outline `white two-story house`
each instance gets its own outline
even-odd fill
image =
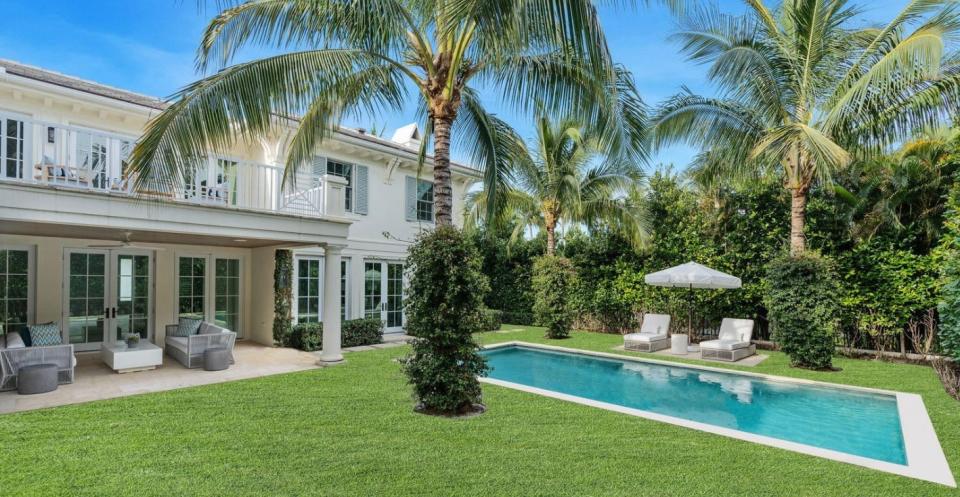
[[[434,226],[430,161],[418,171],[419,134],[415,124],[399,129],[390,140],[344,128],[322,144],[311,168],[302,168],[292,185],[281,185],[285,148],[295,122],[279,122],[275,139],[239,147],[228,155],[214,155],[174,193],[134,191],[125,173],[128,155],[147,122],[166,107],[161,100],[15,62],[0,60],[0,315],[0,324],[7,332],[32,323],[59,322],[65,343],[74,343],[76,351],[94,350],[134,333],[162,345],[164,325],[175,323],[179,316],[198,316],[237,332],[239,337],[265,344],[273,344],[275,254],[278,249],[294,250],[293,320],[322,322],[330,309],[339,309],[340,319],[379,317],[388,333],[403,331],[404,261],[408,246],[421,230]],[[476,170],[454,164],[455,219],[462,219],[464,192],[479,178]]]

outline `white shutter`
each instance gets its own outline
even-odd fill
[[[354,212],[358,214],[364,215],[368,214],[368,166],[354,165],[354,178],[355,182],[354,189]]]
[[[416,209],[417,203],[417,178],[410,176],[405,176],[405,205],[406,221],[417,221]]]

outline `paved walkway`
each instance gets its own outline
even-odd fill
[[[236,363],[226,370],[213,372],[200,369],[188,369],[169,356],[164,356],[162,366],[154,370],[120,374],[116,373],[101,362],[98,352],[77,354],[78,364],[75,370],[75,381],[71,384],[60,385],[56,391],[33,395],[18,395],[16,391],[0,392],[0,413],[15,412],[126,396],[258,377],[318,368],[316,357],[310,353],[288,348],[275,348],[248,342],[237,342],[234,353]]]
[[[384,336],[383,343],[364,346],[347,347],[343,349],[343,352],[354,352],[374,350],[397,347],[405,345],[412,337],[405,334],[388,334]],[[320,352],[315,352],[316,356],[319,357]]]

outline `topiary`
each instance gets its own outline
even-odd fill
[[[576,272],[570,260],[562,257],[554,256],[545,256],[535,259],[532,282],[535,295],[534,308],[535,318],[537,323],[547,328],[546,337],[555,339],[568,338],[576,313],[576,309],[572,302],[573,293],[576,285]]]
[[[489,288],[487,280],[481,271],[481,260],[475,248],[457,228],[445,226],[421,234],[410,248],[406,261],[409,283],[405,304],[407,333],[415,338],[411,342],[412,351],[403,361],[403,368],[413,389],[418,411],[433,414],[453,415],[481,411],[481,388],[477,377],[487,372],[486,360],[478,353],[479,347],[471,335],[482,327],[483,299]]]
[[[293,252],[289,250],[276,250],[275,255],[274,288],[274,305],[273,338],[275,345],[283,347],[289,345],[292,321],[292,290],[293,268]]]
[[[765,304],[768,308],[774,339],[790,358],[792,366],[816,369],[828,369],[832,367],[832,357],[835,350],[839,304],[837,277],[833,263],[824,257],[808,253],[797,257],[783,257],[773,260],[767,267]]]

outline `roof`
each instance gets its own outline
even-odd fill
[[[5,73],[45,83],[137,105],[156,110],[164,110],[169,104],[160,98],[134,92],[71,76],[58,72],[5,59],[0,58],[0,74]],[[366,133],[362,131],[344,127],[340,127],[338,131],[344,135],[353,137],[369,143],[388,147],[399,151],[410,152],[410,148],[402,144]],[[418,127],[414,124],[399,129],[398,133],[402,131],[406,134],[419,135]],[[451,161],[452,165],[475,171],[476,168]],[[300,121],[296,116],[287,118]],[[428,154],[428,158],[432,159],[432,155]]]
[[[159,110],[165,109],[167,105],[162,99],[133,92],[113,87],[99,83],[70,76],[57,72],[4,59],[0,59],[0,65],[6,73],[66,88]]]

